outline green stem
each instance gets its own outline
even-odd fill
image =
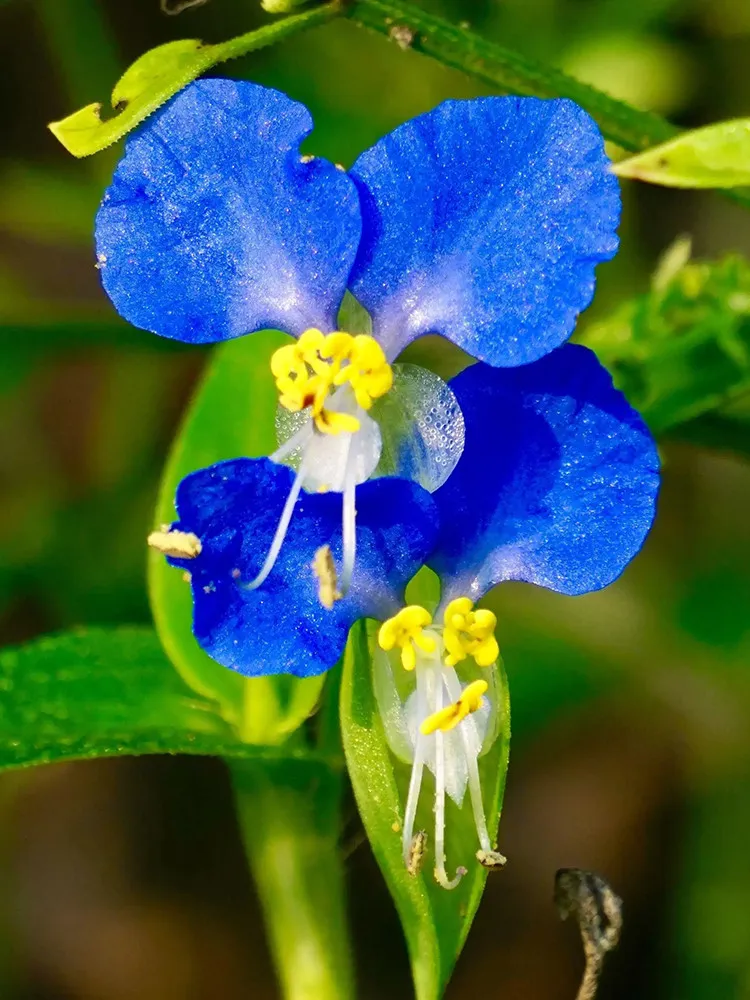
[[[333,0],[310,11],[287,17],[219,44],[207,44],[194,40],[182,40],[168,43],[146,53],[129,68],[112,91],[112,107],[118,109],[112,117],[101,119],[101,104],[89,104],[61,121],[50,123],[48,127],[69,152],[78,157],[88,156],[113,144],[190,82],[219,63],[242,56],[279,42],[299,32],[324,23],[341,12],[340,0]],[[46,0],[51,4],[60,0]]]
[[[348,16],[359,24],[391,36],[395,27],[406,26],[414,33],[411,47],[502,91],[547,98],[565,96],[577,102],[595,118],[607,138],[630,150],[640,150],[674,136],[678,130],[665,120],[655,115],[637,110],[554,68],[534,61],[434,15],[427,13],[405,0],[352,0],[347,9]]]
[[[349,0],[345,12],[354,22],[393,38],[394,30],[400,28],[399,37],[411,37],[410,47],[503,92],[547,98],[567,97],[578,103],[597,121],[605,137],[630,151],[640,151],[674,137],[680,130],[658,115],[636,109],[552,67],[535,61],[416,7],[407,0]],[[734,189],[724,193],[733,200],[750,207],[750,195]]]
[[[341,775],[314,761],[286,761],[278,762],[229,761],[239,821],[249,864],[262,906],[270,945],[285,1000],[352,1000],[353,978],[345,905],[343,864],[338,846]]]

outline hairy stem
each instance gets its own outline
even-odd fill
[[[546,98],[568,97],[578,103],[597,121],[605,137],[630,151],[640,151],[674,137],[680,131],[666,120],[654,114],[636,109],[550,66],[540,63],[483,38],[466,28],[451,23],[438,16],[426,12],[406,0],[348,0],[345,13],[354,22],[398,40],[403,44],[406,38],[410,47],[503,92]],[[733,200],[750,208],[750,194],[737,190],[725,192]]]

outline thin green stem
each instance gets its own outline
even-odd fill
[[[186,85],[217,64],[277,43],[299,32],[324,23],[341,12],[340,0],[333,0],[309,11],[288,17],[218,44],[206,44],[190,39],[168,43],[146,53],[129,68],[113,89],[111,104],[117,110],[114,116],[101,120],[101,104],[89,104],[61,121],[50,123],[49,128],[62,144],[76,157],[87,156],[106,148],[121,138]],[[45,0],[53,4],[59,0]]]
[[[313,761],[287,761],[277,764],[229,761],[236,803],[244,845],[263,911],[271,949],[285,1000],[351,1000],[354,994],[351,955],[345,907],[343,862],[338,844],[341,774]]]
[[[434,15],[424,11],[403,0],[352,0],[347,7],[347,15],[357,23],[392,37],[395,28],[408,27],[413,35],[411,47],[502,91],[545,98],[565,96],[577,102],[595,117],[607,138],[630,150],[640,150],[674,136],[678,130],[665,120],[655,115],[637,110],[554,68],[534,61]]]
[[[345,12],[354,22],[392,38],[409,39],[412,48],[503,92],[547,98],[568,97],[592,114],[606,138],[631,151],[640,151],[674,137],[680,130],[655,114],[638,110],[554,68],[530,59],[414,6],[406,0],[349,0]],[[726,194],[739,203],[750,207],[750,194],[735,189]]]
[[[293,35],[325,22],[341,13],[342,6],[340,0],[333,0],[306,12],[287,17],[212,47],[219,52],[215,61],[221,61],[238,57],[259,49],[279,42]]]

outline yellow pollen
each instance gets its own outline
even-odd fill
[[[496,616],[490,611],[485,609],[473,610],[474,604],[468,597],[461,597],[450,602],[444,613],[444,631],[443,636],[447,655],[445,661],[448,666],[454,666],[469,656],[473,657],[478,666],[489,667],[497,661],[499,654],[499,648],[494,633],[497,622]]]
[[[188,559],[196,558],[202,551],[201,541],[194,533],[171,530],[170,525],[164,525],[161,530],[151,532],[147,539],[147,544],[165,555],[175,558]]]
[[[359,430],[360,423],[355,416],[325,409],[325,404],[331,392],[337,387],[349,382],[359,407],[368,411],[375,400],[389,391],[393,381],[392,370],[381,347],[373,337],[362,334],[354,336],[340,330],[325,335],[318,329],[305,330],[294,345],[287,345],[275,351],[271,358],[270,366],[275,379],[281,405],[294,413],[309,408],[318,431],[328,434],[353,433]]]
[[[319,600],[323,607],[329,610],[333,608],[335,602],[341,599],[342,595],[338,587],[336,569],[332,553],[329,545],[324,545],[316,550],[314,559],[311,565],[314,574],[318,582],[318,594]]]
[[[432,623],[432,617],[426,609],[418,605],[411,605],[402,609],[394,616],[383,623],[378,634],[378,643],[383,650],[388,651],[396,647],[401,648],[401,661],[404,669],[410,671],[415,668],[417,655],[415,646],[427,653],[435,652],[436,644],[434,638],[425,634],[424,629]]]
[[[488,683],[483,680],[477,680],[468,684],[457,701],[427,717],[420,726],[421,733],[426,736],[433,734],[438,730],[447,732],[454,728],[471,713],[475,712],[481,707],[482,697],[488,689]]]

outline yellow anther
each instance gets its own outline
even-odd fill
[[[344,432],[354,433],[360,429],[360,421],[352,415],[338,412],[321,408],[319,412],[315,414],[315,421],[317,429],[322,433],[335,435]]]
[[[497,622],[496,616],[487,609],[473,610],[474,604],[469,598],[463,597],[451,601],[445,611],[443,636],[447,655],[445,661],[448,666],[454,666],[471,655],[479,666],[488,667],[495,663],[499,655],[499,648],[494,633]]]
[[[379,343],[369,335],[357,335],[352,340],[348,355],[348,364],[339,371],[334,378],[334,384],[341,385],[348,381],[351,385],[358,403],[365,410],[370,409],[374,400],[388,392],[393,384],[392,370]]]
[[[378,634],[378,643],[383,650],[388,651],[396,647],[401,648],[401,661],[404,669],[411,671],[415,668],[417,654],[415,646],[427,653],[435,652],[436,644],[434,638],[424,633],[424,629],[432,623],[432,617],[426,609],[418,605],[411,605],[400,610],[397,614],[383,623]]]
[[[169,525],[164,525],[160,530],[150,533],[147,539],[147,544],[163,554],[174,558],[189,559],[195,558],[203,551],[200,539],[193,533],[172,530]]]
[[[340,330],[325,335],[318,329],[309,329],[303,333],[295,344],[282,347],[272,354],[271,367],[280,395],[280,404],[294,413],[309,407],[318,430],[327,434],[355,433],[361,425],[355,416],[325,409],[325,403],[333,389],[349,382],[359,407],[366,410],[372,406],[373,400],[389,391],[393,380],[392,371],[379,344],[369,335],[353,336]]]
[[[332,553],[329,545],[324,545],[316,550],[314,559],[311,565],[314,574],[318,582],[318,594],[319,600],[323,607],[329,610],[333,608],[335,602],[341,599],[343,595],[338,588],[336,568]]]
[[[477,711],[482,706],[482,698],[488,688],[487,682],[483,680],[476,680],[467,685],[456,702],[428,716],[421,724],[420,730],[423,735],[430,735],[439,730],[447,732],[454,728],[470,714]]]

